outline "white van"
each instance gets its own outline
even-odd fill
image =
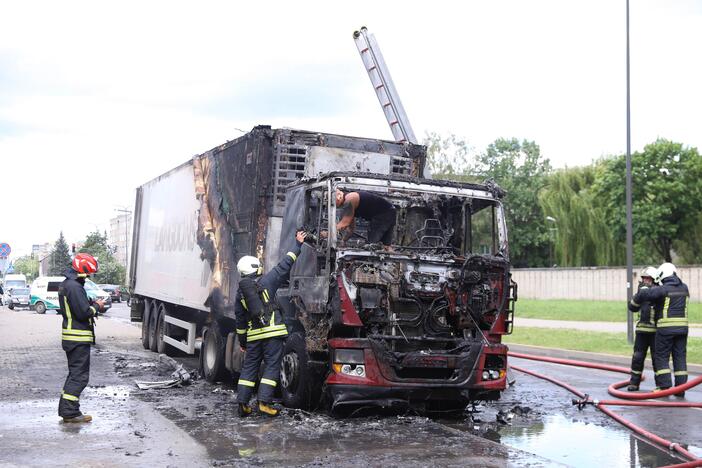
[[[58,289],[61,283],[65,280],[65,276],[52,276],[50,277],[39,277],[32,282],[30,290],[30,309],[34,310],[39,314],[43,314],[48,310],[59,310],[58,293]],[[97,285],[89,279],[86,279],[84,287],[89,298],[93,300],[100,299],[105,301],[104,311],[110,308],[112,303],[109,294],[97,287]]]
[[[26,276],[23,274],[6,274],[3,281],[3,288],[6,292],[14,288],[27,288],[27,283]]]

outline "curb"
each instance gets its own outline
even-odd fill
[[[513,344],[507,344],[509,350],[521,353],[565,359],[572,359],[604,364],[609,364],[622,366],[628,368],[631,364],[631,358],[623,356],[563,349],[542,347],[529,345]],[[692,374],[702,374],[702,365],[694,364],[687,364],[688,372]]]

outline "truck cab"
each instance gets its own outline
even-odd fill
[[[397,175],[376,175],[364,173],[333,173],[315,178],[305,178],[287,188],[287,211],[281,231],[281,252],[289,248],[296,229],[303,227],[313,234],[292,269],[288,292],[279,293],[292,333],[284,356],[281,380],[285,403],[297,407],[301,401],[313,401],[322,388],[333,409],[367,404],[424,406],[439,409],[462,408],[471,400],[495,400],[506,387],[507,347],[501,343],[501,336],[511,332],[513,304],[516,299],[516,285],[511,281],[507,235],[501,189],[493,184],[466,184]],[[337,235],[336,224],[342,215],[335,205],[335,191],[367,191],[383,197],[393,205],[397,214],[391,247],[366,243],[368,223],[357,217],[353,236],[344,241]],[[318,233],[328,231],[326,239]]]

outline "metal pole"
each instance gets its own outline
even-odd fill
[[[631,149],[630,96],[630,59],[629,10],[629,0],[626,0],[626,115],[627,137],[626,170],[626,231],[627,291],[627,338],[629,343],[633,344],[634,339],[633,328],[633,313],[628,310],[628,305],[632,298],[633,294],[633,239],[632,216],[632,172]]]

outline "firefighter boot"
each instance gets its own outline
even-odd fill
[[[279,409],[274,407],[270,404],[265,402],[259,402],[259,411],[269,416],[278,416],[280,412],[280,410]]]
[[[243,403],[239,403],[238,406],[238,413],[239,417],[246,417],[252,414],[252,408],[248,405]]]
[[[630,392],[634,391],[638,391],[640,386],[632,383],[630,383],[627,388],[627,391],[631,391]]]
[[[74,417],[63,417],[63,422],[66,423],[86,423],[92,421],[92,415],[82,414]]]

